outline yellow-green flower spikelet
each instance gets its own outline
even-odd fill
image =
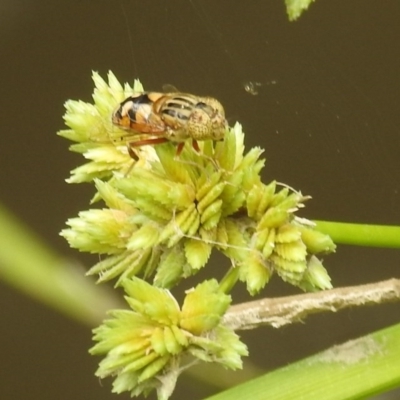
[[[94,338],[96,345],[90,350],[91,354],[104,355],[96,374],[100,378],[115,376],[114,392],[130,391],[132,395],[146,393],[155,388],[167,398],[174,386],[182,367],[182,361],[189,355],[202,361],[217,362],[230,369],[241,368],[241,357],[248,354],[246,347],[234,332],[221,324],[221,319],[230,304],[230,297],[220,291],[218,283],[214,280],[203,282],[187,294],[181,310],[169,291],[152,286],[137,278],[124,280],[123,285],[130,310],[117,310],[110,312],[110,317],[99,327],[94,330]]]
[[[133,85],[122,86],[110,71],[107,83],[96,73],[92,74],[95,83],[94,104],[72,101],[66,103],[65,121],[69,128],[58,134],[76,142],[71,148],[81,153],[89,162],[73,170],[69,182],[94,182],[97,190],[95,200],[102,200],[107,208],[86,210],[68,221],[69,227],[61,233],[73,247],[83,251],[108,255],[88,272],[99,276],[100,282],[116,278],[119,286],[127,278],[139,275],[161,287],[170,288],[182,279],[194,274],[206,265],[213,249],[218,250],[230,260],[227,266],[237,268],[239,280],[245,282],[250,293],[255,294],[264,287],[274,272],[284,280],[305,290],[319,290],[331,287],[329,277],[316,255],[334,251],[335,247],[329,236],[316,232],[309,221],[297,218],[295,214],[309,197],[275,182],[264,184],[259,176],[265,160],[259,160],[263,150],[256,148],[244,153],[244,136],[240,123],[228,129],[222,142],[207,141],[199,143],[200,151],[196,151],[188,142],[178,157],[173,143],[143,147],[138,150],[139,161],[134,162],[128,153],[126,133],[111,124],[111,113],[125,97],[143,89],[137,80]]]

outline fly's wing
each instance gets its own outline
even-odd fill
[[[162,91],[165,93],[177,93],[181,92],[173,85],[169,84],[163,84],[162,87]]]

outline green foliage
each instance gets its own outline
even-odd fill
[[[400,386],[399,360],[400,356],[400,324],[393,326],[331,348],[322,352],[249,381],[211,397],[207,400],[251,399],[256,400],[272,399],[277,400],[296,400],[301,399],[314,400],[373,399],[375,395]]]
[[[288,16],[289,16],[289,20],[293,21],[299,18],[302,13],[306,10],[308,9],[308,8],[314,0],[285,0],[286,7]]]

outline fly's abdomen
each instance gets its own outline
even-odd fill
[[[124,129],[130,129],[139,133],[152,133],[163,132],[165,129],[165,125],[159,116],[154,113],[153,108],[154,101],[163,94],[153,93],[142,93],[137,95],[131,96],[122,102],[113,114],[112,119],[113,124]]]

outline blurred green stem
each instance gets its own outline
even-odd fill
[[[111,291],[103,287],[96,286],[91,279],[86,278],[84,269],[62,258],[54,252],[31,231],[7,211],[4,207],[0,204],[0,236],[1,240],[0,263],[0,278],[12,286],[53,308],[87,325],[92,326],[99,323],[104,317],[106,311],[116,308],[120,305]]]
[[[239,278],[239,268],[234,268],[236,267],[232,266],[225,275],[222,279],[220,283],[220,289],[223,293],[228,294],[232,289],[235,285]]]
[[[329,235],[335,243],[340,244],[374,247],[400,248],[400,226],[379,225],[359,224],[338,222],[320,221],[312,221],[317,224],[316,227],[321,232]]]

